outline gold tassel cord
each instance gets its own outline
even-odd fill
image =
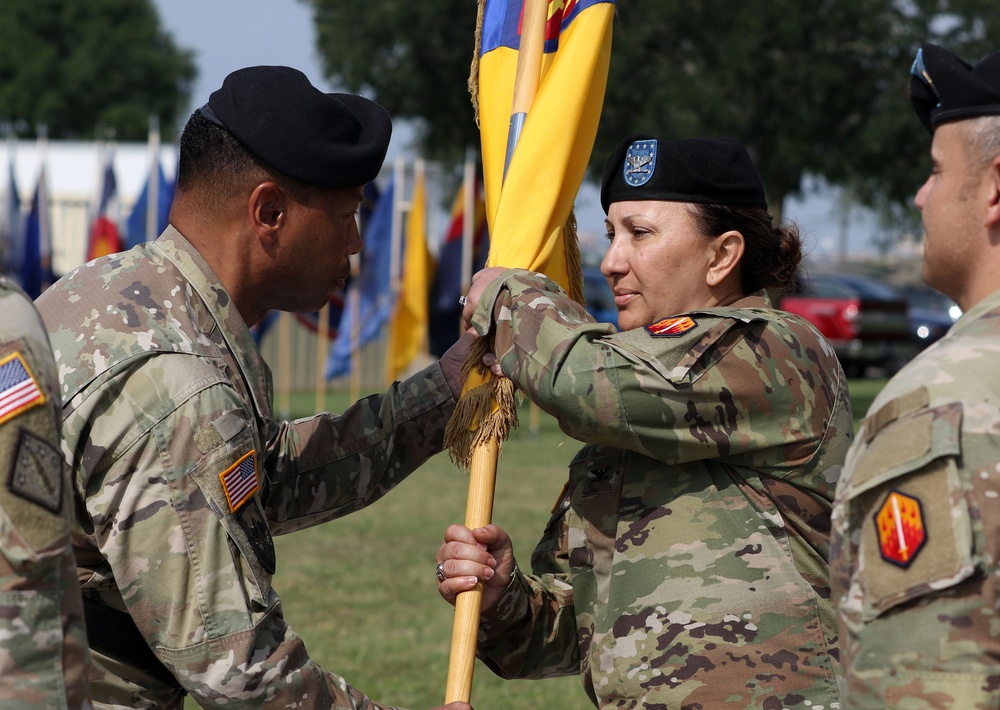
[[[488,441],[496,441],[501,449],[511,430],[518,426],[518,418],[515,400],[515,387],[510,379],[492,377],[486,367],[482,365],[483,356],[493,350],[493,337],[481,337],[474,343],[467,359],[463,365],[462,373],[468,383],[470,377],[482,382],[464,391],[456,404],[456,409],[446,427],[444,439],[451,461],[468,471],[473,450]]]
[[[473,449],[489,441],[498,442],[501,452],[503,443],[518,423],[514,384],[507,378],[494,378],[482,363],[484,355],[493,351],[493,335],[477,339],[462,369],[462,376],[468,383],[470,376],[482,382],[464,391],[445,430],[445,446],[453,463],[468,470]],[[564,247],[570,280],[569,296],[579,303],[584,304],[581,256],[576,229],[575,214],[571,211],[563,230]]]
[[[471,95],[471,100],[474,111],[474,118],[476,126],[480,127],[479,104],[479,66],[482,42],[482,30],[485,7],[485,0],[479,0],[477,16],[473,57],[470,70],[470,75],[467,83],[468,89]]]
[[[568,294],[575,302],[585,305],[585,300],[583,288],[582,260],[577,231],[577,223],[574,211],[571,209],[566,222],[562,230],[569,282],[568,287]]]

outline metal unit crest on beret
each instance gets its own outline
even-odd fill
[[[652,177],[655,171],[657,152],[657,139],[644,139],[635,141],[628,147],[624,160],[623,171],[623,177],[626,184],[632,187],[638,187],[647,183]]]

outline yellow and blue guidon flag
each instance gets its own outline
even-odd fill
[[[505,161],[520,37],[522,0],[486,0],[483,17],[478,95],[487,215],[491,240],[489,265],[525,268],[544,273],[568,290],[570,282],[562,234],[591,155],[604,99],[611,48],[611,28],[616,6],[612,0],[549,0],[541,74],[537,90],[505,174]]]

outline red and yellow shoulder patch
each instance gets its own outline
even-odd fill
[[[255,451],[251,450],[225,471],[219,475],[231,512],[235,512],[257,492],[259,485],[256,469],[256,462]]]
[[[644,326],[648,333],[655,337],[675,337],[687,332],[696,327],[697,323],[691,318],[687,316],[683,316],[664,319],[652,325]]]
[[[920,499],[892,489],[875,515],[875,523],[879,538],[880,551],[883,559],[900,567],[907,568],[913,561],[926,542],[927,536],[923,519]]]

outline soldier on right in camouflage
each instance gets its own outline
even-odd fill
[[[601,267],[615,294],[621,330],[595,320],[548,278],[518,269],[490,268],[475,275],[464,313],[481,336],[492,331],[499,367],[529,398],[558,419],[563,431],[587,444],[570,464],[567,486],[531,558],[531,572],[517,570],[510,538],[495,524],[474,530],[453,524],[437,554],[439,590],[448,602],[480,580],[484,585],[479,656],[503,677],[536,678],[578,674],[591,701],[600,708],[703,708],[707,710],[832,710],[837,704],[836,617],[829,600],[828,559],[829,514],[838,475],[854,431],[845,377],[830,344],[805,320],[772,308],[767,291],[790,284],[802,253],[796,228],[772,224],[760,178],[744,147],[736,139],[663,140],[640,134],[623,141],[607,162],[602,189],[609,248]]]
[[[831,571],[841,636],[843,708],[944,708],[968,710],[1000,707],[1000,415],[1000,137],[1000,51],[973,66],[937,45],[925,45],[916,53],[909,93],[918,115],[931,133],[932,173],[915,197],[924,226],[923,280],[954,299],[965,312],[949,333],[895,375],[874,401],[850,451],[838,489],[832,520]]]

